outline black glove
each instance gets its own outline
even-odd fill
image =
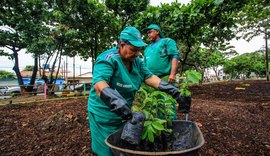
[[[136,144],[137,146],[140,142],[142,133],[143,133],[144,125],[144,121],[146,118],[144,114],[140,112],[133,112],[132,119],[127,122],[124,127],[121,135],[121,139],[126,141],[131,144]]]
[[[127,101],[121,96],[117,90],[114,90],[108,87],[107,88],[103,88],[100,95],[101,100],[108,106],[110,107],[111,111],[122,117],[124,120],[128,120],[132,118],[132,113],[130,109],[127,105]]]
[[[180,89],[176,87],[163,80],[161,80],[158,88],[159,90],[164,92],[170,95],[176,100],[179,105],[178,111],[182,113],[188,113],[190,110],[191,102],[191,98],[190,96],[190,101],[189,103],[185,103],[185,97],[189,97],[187,96],[181,96],[179,90]]]

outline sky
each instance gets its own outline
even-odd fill
[[[248,52],[252,52],[260,49],[264,46],[265,42],[262,36],[258,36],[260,37],[256,37],[249,42],[246,41],[242,39],[238,40],[234,39],[229,43],[234,46],[235,46],[235,50],[240,54]],[[79,75],[81,73],[92,71],[92,67],[90,58],[86,61],[81,60],[79,57],[75,57],[75,75]],[[26,65],[33,65],[33,59],[30,54],[25,54],[25,51],[21,51],[20,53],[19,51],[19,66],[21,71]],[[6,57],[0,56],[0,70],[4,70],[6,71],[13,72],[12,67],[14,66],[14,62],[10,60]],[[150,0],[150,5],[156,6],[160,4],[161,3],[170,3],[176,1],[174,0]],[[73,66],[73,58],[68,58],[68,70],[72,72]],[[189,3],[191,1],[189,0],[178,0],[178,2],[185,4]],[[68,76],[72,76],[74,74],[70,72]],[[65,61],[66,63],[66,59],[65,57]]]

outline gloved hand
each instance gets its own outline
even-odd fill
[[[138,145],[140,142],[142,133],[143,133],[144,126],[144,122],[146,118],[144,114],[141,112],[133,112],[132,115],[132,119],[127,122],[124,127],[121,135],[121,139],[127,141],[128,143]]]
[[[186,100],[186,97],[189,97],[187,96],[182,96],[180,95],[179,88],[176,87],[163,80],[161,80],[158,88],[159,90],[165,92],[170,95],[176,100],[179,105],[178,111],[182,113],[188,113],[190,110],[191,103],[191,97],[187,98],[188,99],[190,99],[190,100]],[[187,103],[185,102],[187,101]]]
[[[108,87],[107,88],[103,88],[101,92],[100,97],[103,102],[110,107],[111,111],[116,113],[117,115],[121,116],[124,120],[128,120],[132,118],[132,113],[130,109],[127,104],[127,101],[121,96],[117,90],[114,90]]]

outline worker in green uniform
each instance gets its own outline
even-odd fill
[[[173,39],[169,38],[165,38],[159,26],[155,24],[152,24],[143,30],[148,33],[147,34],[152,43],[145,48],[144,53],[144,60],[147,67],[151,72],[161,78],[165,76],[168,76],[168,82],[170,83],[175,82],[178,65],[179,55],[176,43]]]
[[[140,32],[136,28],[129,26],[122,31],[119,37],[119,41],[117,46],[102,53],[97,57],[93,72],[93,82],[92,80],[93,87],[91,88],[88,100],[88,115],[90,126],[92,145],[92,151],[100,156],[111,156],[112,154],[111,150],[105,143],[105,139],[111,134],[121,128],[122,128],[125,123],[124,121],[132,121],[136,120],[130,108],[135,96],[136,91],[140,88],[142,82],[144,82],[148,85],[165,92],[173,96],[178,101],[180,97],[178,89],[154,75],[146,68],[142,60],[138,57],[141,50],[146,45],[142,40]],[[189,109],[189,108],[183,105],[183,109]]]
[[[159,26],[155,24],[151,24],[146,28],[144,30],[147,34],[152,43],[145,48],[144,53],[144,60],[145,64],[150,71],[154,74],[158,76],[158,77],[167,81],[170,83],[174,83],[176,80],[176,76],[178,65],[179,55],[176,43],[173,39],[169,38],[165,38]],[[176,108],[175,104],[173,104],[174,110],[174,114],[172,115],[172,119],[176,119]]]

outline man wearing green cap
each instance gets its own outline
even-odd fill
[[[149,45],[148,45],[144,52],[144,60],[145,64],[150,71],[154,74],[170,83],[174,83],[176,79],[176,75],[178,66],[179,55],[176,43],[173,39],[169,38],[164,38],[164,36],[159,26],[155,24],[151,24],[146,29],[145,27],[144,32],[147,32],[148,38],[153,42]],[[172,117],[174,119],[176,119],[176,108],[175,104],[173,104],[174,108],[174,113]]]
[[[165,76],[169,76],[168,78],[168,82],[170,83],[175,82],[176,78],[176,74],[177,72],[179,55],[176,43],[173,39],[169,38],[164,38],[164,36],[159,26],[155,24],[152,24],[143,30],[147,32],[148,38],[153,42],[149,45],[148,45],[144,52],[144,60],[146,65],[151,72],[161,78]]]
[[[122,31],[119,38],[118,46],[102,53],[97,57],[93,72],[93,82],[92,80],[93,87],[91,88],[88,100],[88,117],[90,126],[92,145],[92,151],[100,156],[111,156],[112,154],[111,150],[105,143],[105,139],[112,133],[123,127],[125,121],[136,124],[137,119],[130,109],[135,96],[136,91],[140,88],[142,82],[144,82],[148,85],[167,93],[180,100],[179,91],[178,89],[154,75],[146,68],[142,60],[138,56],[143,46],[147,45],[142,41],[140,32],[136,28],[129,26]],[[187,107],[183,106],[182,109],[190,109]]]

